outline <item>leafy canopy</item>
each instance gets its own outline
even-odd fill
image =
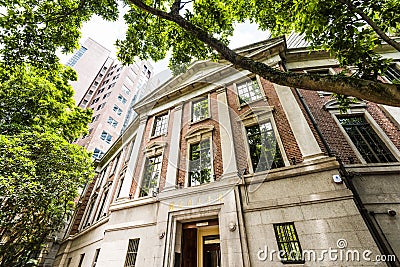
[[[234,65],[259,75],[277,84],[317,91],[322,89],[340,95],[350,95],[367,100],[391,105],[400,106],[400,85],[383,84],[377,79],[387,68],[390,60],[381,58],[376,52],[383,40],[400,52],[400,44],[386,34],[398,34],[400,27],[399,1],[355,1],[343,0],[327,1],[307,0],[303,1],[291,0],[268,1],[252,0],[248,1],[238,0],[218,0],[214,1],[200,0],[187,1],[175,0],[161,0],[153,2],[148,0],[125,0],[130,6],[130,11],[124,16],[129,26],[125,39],[117,42],[120,49],[118,55],[124,62],[132,63],[135,57],[159,59],[164,57],[167,51],[172,51],[171,68],[176,72],[183,68],[187,62],[196,59],[222,58],[229,61]],[[342,66],[357,66],[357,72],[351,78],[344,75],[332,77],[315,74],[303,74],[278,71],[265,64],[242,57],[228,47],[228,37],[232,35],[234,24],[247,20],[257,23],[261,29],[268,30],[274,35],[295,31],[303,36],[310,44],[312,48],[326,50],[339,60]],[[186,8],[189,3],[190,8]]]
[[[83,134],[87,129],[87,125],[91,117],[91,111],[81,109],[75,106],[72,89],[68,84],[68,80],[76,78],[75,73],[68,67],[53,65],[53,70],[43,70],[26,64],[15,66],[11,69],[0,66],[0,239],[3,243],[0,247],[0,266],[24,266],[37,257],[43,246],[51,236],[63,227],[67,218],[72,212],[74,205],[74,200],[78,194],[78,188],[82,187],[93,175],[92,161],[90,155],[84,148],[77,145],[69,144],[71,140]]]
[[[49,1],[13,0],[6,1],[4,15],[0,20],[1,32],[0,39],[3,58],[9,67],[21,61],[46,67],[57,61],[55,54],[56,49],[60,48],[64,51],[70,51],[76,47],[82,22],[87,21],[92,15],[97,14],[108,20],[116,20],[118,13],[118,4],[129,5],[130,9],[124,16],[128,26],[125,39],[117,42],[119,49],[118,56],[126,63],[132,63],[137,56],[143,59],[151,58],[157,61],[165,57],[170,50],[172,54],[170,66],[177,71],[181,65],[196,59],[214,59],[221,58],[229,61],[237,67],[248,70],[278,84],[317,91],[323,89],[337,94],[350,95],[367,100],[391,105],[400,106],[400,85],[383,84],[376,78],[388,68],[389,60],[381,58],[376,52],[383,40],[400,52],[400,43],[389,36],[398,34],[400,27],[400,2],[396,0],[366,1],[336,0],[332,1],[324,0],[274,0],[270,1],[252,0],[217,0],[213,1],[203,0],[77,0]],[[323,77],[317,74],[304,75],[277,71],[264,64],[243,58],[228,47],[228,39],[232,35],[235,24],[248,20],[257,23],[261,29],[269,30],[274,36],[295,31],[303,35],[313,48],[327,50],[344,66],[355,66],[359,72],[353,77]]]
[[[24,65],[15,66],[12,71],[7,68],[0,67],[0,134],[11,135],[25,131],[49,132],[58,134],[67,140],[71,141],[77,138],[86,131],[88,122],[91,117],[92,111],[88,109],[84,110],[76,106],[73,97],[74,92],[68,81],[76,79],[76,74],[71,68],[58,65],[54,65],[52,70],[43,70],[32,66]]]
[[[288,34],[294,31],[304,35],[305,39],[316,49],[322,49],[330,51],[344,66],[353,65],[358,67],[361,76],[365,78],[376,78],[377,74],[385,70],[388,61],[382,58],[374,51],[382,42],[377,33],[356,13],[341,1],[315,0],[306,0],[302,1],[292,0],[268,1],[252,0],[248,1],[238,0],[223,0],[209,1],[205,0],[185,1],[160,1],[156,2],[155,7],[159,10],[172,13],[174,4],[180,6],[179,12],[174,16],[181,16],[188,22],[204,30],[211,36],[216,38],[226,44],[228,37],[232,36],[234,25],[247,20],[257,23],[261,29],[269,31],[274,35]],[[127,62],[132,62],[135,56],[139,55],[143,58],[151,57],[155,60],[165,57],[167,50],[172,49],[172,66],[186,63],[195,59],[208,59],[213,53],[209,46],[197,40],[193,33],[189,33],[173,22],[163,20],[156,16],[149,15],[148,10],[138,7],[137,2],[144,2],[152,7],[152,1],[126,0],[132,7],[125,17],[129,27],[125,40],[117,42],[120,47],[119,56]],[[362,11],[384,32],[398,34],[400,30],[400,2],[395,0],[386,1],[352,1],[352,6]],[[186,2],[191,2],[191,9],[185,8]],[[138,34],[138,38],[132,38]]]
[[[0,135],[0,237],[4,243],[0,246],[0,266],[25,266],[28,261],[37,257],[43,246],[49,238],[63,227],[74,206],[74,200],[78,193],[78,188],[84,184],[92,175],[91,160],[84,148],[69,143],[63,138],[54,133],[23,132],[12,136]]]
[[[10,66],[28,63],[32,65],[51,69],[52,64],[57,63],[58,59],[55,53],[57,49],[70,53],[77,48],[79,39],[82,36],[80,30],[82,23],[88,21],[94,15],[98,15],[107,20],[116,20],[118,13],[117,3],[113,0],[61,0],[55,1],[47,0],[43,1],[31,0],[3,0],[0,20],[0,52],[6,65]]]

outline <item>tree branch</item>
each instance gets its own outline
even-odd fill
[[[347,6],[350,11],[357,14],[375,31],[379,37],[390,45],[398,51],[400,52],[400,43],[398,43],[392,39],[388,36],[386,34],[373,20],[360,9],[353,5],[350,1],[346,0],[336,0],[339,2]]]
[[[374,102],[384,104],[395,106],[400,106],[400,85],[382,83],[377,81],[364,80],[352,77],[342,76],[326,76],[314,74],[310,74],[289,72],[282,72],[267,65],[242,56],[230,49],[223,43],[199,27],[186,20],[178,14],[172,14],[154,8],[147,5],[140,0],[129,0],[129,2],[144,11],[177,24],[195,37],[215,50],[225,59],[229,61],[236,67],[248,70],[274,83],[286,86],[315,91],[327,91],[348,96],[352,96]]]
[[[171,12],[170,13],[172,14],[179,15],[180,8],[181,2],[181,0],[177,0],[172,4],[171,8]]]

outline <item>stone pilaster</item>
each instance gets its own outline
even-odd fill
[[[141,116],[139,125],[134,142],[131,155],[129,160],[127,169],[121,190],[120,195],[118,199],[125,199],[129,198],[129,197],[131,186],[133,182],[135,170],[140,152],[139,150],[142,142],[145,130],[147,119],[147,115],[145,116]]]
[[[168,163],[166,177],[166,181],[164,190],[174,189],[176,184],[177,175],[179,162],[180,144],[181,133],[182,119],[182,111],[183,103],[175,107],[173,118],[173,123],[172,127],[171,140],[169,147],[170,151],[169,152]]]
[[[294,95],[289,87],[280,85],[274,84],[275,89],[286,116],[292,129],[295,138],[302,154],[304,161],[308,161],[319,158],[324,157],[322,150],[321,150],[317,141],[314,136],[310,127],[296,100]]]
[[[224,175],[233,173],[237,173],[237,166],[235,152],[234,147],[232,127],[231,123],[228,103],[227,98],[226,88],[221,88],[217,90],[217,100],[218,114],[219,118],[218,118],[220,129],[221,149],[222,153],[223,169]]]

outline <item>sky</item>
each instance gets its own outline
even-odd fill
[[[111,57],[116,59],[116,50],[115,43],[117,39],[124,39],[125,33],[127,28],[121,15],[117,21],[113,22],[106,21],[98,16],[93,16],[91,20],[83,25],[82,30],[82,36],[80,40],[80,44],[90,37],[97,42],[111,51]],[[269,35],[266,32],[258,31],[256,24],[245,23],[241,24],[238,24],[235,28],[234,34],[231,40],[230,48],[235,48],[250,44],[262,40],[267,39]],[[155,73],[159,73],[167,69],[169,58],[156,62],[151,61]],[[65,55],[60,54],[61,62],[65,64],[72,55],[73,54]]]

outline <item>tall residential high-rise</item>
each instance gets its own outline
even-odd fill
[[[123,66],[120,62],[110,57],[110,51],[92,39],[89,38],[66,64],[70,66],[78,73],[78,80],[71,83],[75,91],[75,100],[78,106],[82,108],[91,108],[93,111],[93,117],[89,127],[89,133],[76,141],[76,143],[87,148],[88,150],[93,152],[93,158],[100,158],[105,153],[120,134],[126,117],[129,113],[130,103],[136,101],[142,95],[148,81],[153,74],[153,66],[147,61],[139,61],[127,66]]]

